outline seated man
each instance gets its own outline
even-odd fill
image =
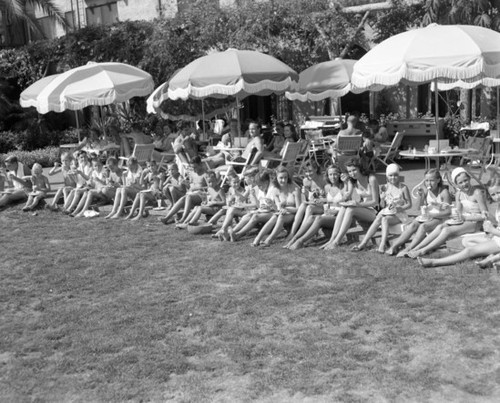
[[[358,124],[358,120],[357,116],[353,115],[350,115],[347,119],[347,128],[343,129],[339,131],[338,136],[351,136],[355,135],[360,136],[363,134],[362,130],[361,130],[357,128]]]
[[[5,161],[6,170],[3,174],[4,178],[4,188],[3,193],[0,193],[0,210],[11,204],[21,203],[26,201],[31,187],[31,182],[28,180],[24,180],[23,177],[31,175],[30,170],[20,162],[18,161],[17,157],[10,155],[12,156],[7,157]]]

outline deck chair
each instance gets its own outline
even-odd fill
[[[126,160],[127,162],[130,157],[135,157],[138,161],[139,164],[143,166],[147,161],[151,161],[154,148],[154,144],[135,144],[134,149],[132,153],[129,157],[124,157],[120,156],[121,167]]]
[[[482,175],[485,171],[491,158],[492,139],[488,137],[484,138],[478,137],[470,137],[465,140],[465,148],[470,150],[469,155],[462,157],[460,162],[460,166],[467,164],[471,168],[480,168],[479,179],[481,179]]]
[[[286,143],[280,156],[263,158],[260,162],[262,167],[269,167],[270,163],[276,163],[273,165],[283,165],[290,166],[294,167],[299,152],[303,144],[296,142],[286,142]]]
[[[307,140],[300,140],[299,139],[298,144],[300,144],[300,148],[295,162],[295,166],[294,170],[295,170],[298,176],[302,175],[306,165],[309,160],[310,154],[309,156],[310,142]]]
[[[371,164],[374,168],[377,161],[380,162],[385,166],[386,166],[390,163],[394,162],[394,160],[398,155],[399,151],[405,132],[397,132],[394,137],[390,146],[390,147],[383,151],[379,155],[375,157],[374,161]]]
[[[359,156],[359,153],[363,140],[362,136],[358,135],[354,136],[338,136],[336,141],[332,148],[332,156],[334,163],[341,167],[343,170],[345,162],[351,158]]]
[[[226,164],[222,166],[216,168],[215,171],[219,174],[222,179],[221,182],[221,186],[225,184],[227,180],[229,175],[231,172],[236,173],[241,179],[244,173],[247,168],[251,166],[250,163],[254,159],[256,150],[251,151],[253,152],[248,153],[247,157],[242,161],[234,161],[226,160]],[[241,169],[240,173],[237,173],[236,170],[239,166]]]

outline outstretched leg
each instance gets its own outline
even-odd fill
[[[419,258],[419,262],[422,266],[427,267],[433,267],[451,265],[470,259],[483,256],[487,256],[493,253],[500,253],[500,248],[495,241],[489,241],[487,242],[478,244],[474,246],[466,248],[455,254],[447,256],[442,258],[436,259]]]

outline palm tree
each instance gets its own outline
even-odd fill
[[[0,0],[0,10],[5,27],[4,28],[12,24],[15,27],[14,30],[21,29],[22,23],[26,29],[27,28],[29,38],[32,31],[35,35],[43,38],[44,36],[40,25],[34,15],[34,10],[38,9],[44,12],[48,16],[54,18],[56,22],[60,24],[64,27],[68,25],[63,13],[55,3],[53,0]],[[9,35],[13,33],[6,29],[5,30],[6,34]],[[9,38],[7,38],[7,43],[9,42]]]

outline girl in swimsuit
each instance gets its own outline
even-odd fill
[[[285,226],[292,224],[296,213],[301,203],[301,196],[299,187],[293,183],[291,176],[286,167],[281,166],[276,169],[276,177],[274,185],[274,202],[277,207],[277,212],[271,216],[259,233],[252,244],[252,246],[262,245],[267,247],[281,232]],[[269,234],[265,240],[262,239]]]
[[[302,234],[308,229],[314,220],[313,216],[318,215],[323,213],[323,205],[320,198],[324,193],[324,188],[326,184],[324,177],[325,176],[320,174],[321,169],[312,164],[306,166],[304,174],[302,190],[302,202],[295,216],[290,233],[287,238],[288,243],[283,247],[285,248],[291,245],[300,235],[298,237],[294,236],[299,232]]]
[[[438,259],[428,259],[420,257],[418,259],[419,263],[425,267],[431,267],[451,265],[470,259],[478,257],[487,257],[475,263],[482,268],[486,268],[500,260],[500,211],[498,203],[500,200],[500,187],[497,181],[487,189],[493,201],[497,203],[496,213],[494,219],[494,223],[488,220],[484,221],[483,226],[484,234],[479,234],[468,237],[465,249],[455,254]]]
[[[377,209],[379,202],[379,186],[375,175],[366,173],[362,169],[359,159],[353,158],[346,163],[347,172],[353,184],[350,193],[346,198],[347,201],[350,198],[349,204],[344,204],[337,216],[331,238],[321,249],[331,250],[338,247],[352,224],[353,219],[365,224],[372,223],[377,214]]]
[[[323,207],[323,213],[320,215],[310,216],[308,220],[304,220],[303,224],[296,234],[285,247],[291,250],[295,250],[301,248],[306,242],[317,234],[320,229],[331,231],[334,226],[336,217],[341,207],[339,203],[346,201],[346,195],[349,194],[349,189],[352,184],[348,179],[347,175],[342,175],[339,166],[332,166],[327,169],[325,181],[326,183],[324,190],[326,194],[326,198]]]
[[[400,170],[399,165],[393,163],[387,166],[386,171],[387,185],[382,186],[382,192],[380,196],[382,203],[386,206],[377,215],[376,219],[369,228],[361,243],[353,247],[352,250],[361,250],[366,248],[367,244],[373,237],[378,228],[381,227],[381,239],[379,247],[377,251],[384,254],[389,232],[389,226],[408,221],[408,217],[406,210],[410,208],[412,204],[409,190],[407,186],[399,182],[400,178]]]
[[[421,216],[418,217],[408,224],[399,237],[394,241],[392,245],[385,253],[389,255],[394,255],[402,245],[409,241],[414,233],[414,237],[408,247],[397,254],[398,257],[403,257],[424,239],[427,234],[431,232],[448,217],[449,219],[451,198],[448,189],[444,184],[438,169],[433,168],[426,172],[424,181],[425,189],[418,188],[419,202],[419,208],[426,205],[428,209],[427,217]]]
[[[483,190],[479,187],[473,187],[470,182],[470,176],[464,168],[458,167],[453,170],[451,176],[452,181],[458,188],[455,198],[458,217],[452,217],[455,221],[448,223],[449,221],[438,225],[424,240],[408,253],[408,257],[416,258],[429,252],[444,244],[447,240],[469,233],[477,232],[482,221],[488,217],[488,210]]]

